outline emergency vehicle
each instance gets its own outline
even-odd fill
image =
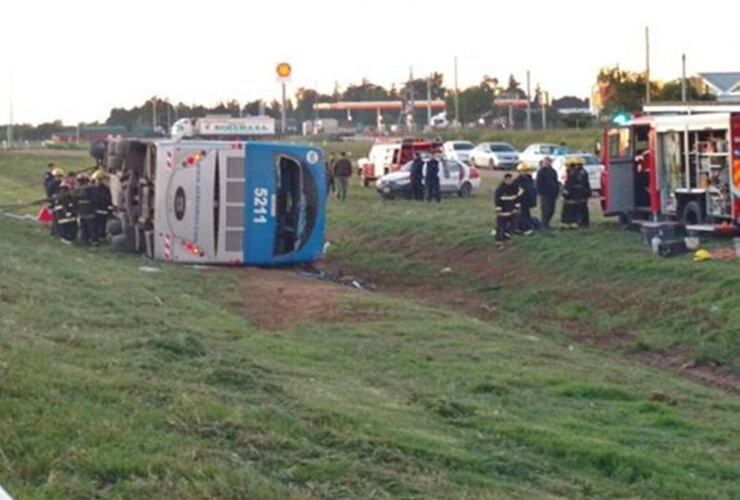
[[[103,165],[110,176],[115,217],[107,225],[114,249],[143,253],[153,259],[184,263],[248,265],[275,265],[314,261],[321,257],[324,246],[326,183],[323,151],[312,147],[258,142],[192,141],[120,139],[108,141]]]
[[[640,117],[621,125],[607,128],[604,133],[602,154],[605,167],[602,180],[603,206],[606,215],[619,215],[626,218],[661,220],[678,220],[690,229],[712,231],[731,226],[740,226],[740,113],[727,112],[689,115],[651,116]]]
[[[415,152],[431,152],[439,149],[440,145],[432,141],[421,139],[416,139],[408,138],[401,141],[387,142],[379,142],[373,145],[367,158],[359,159],[358,164],[359,174],[365,187],[369,186],[372,182],[389,173],[398,171],[404,165],[413,159]]]

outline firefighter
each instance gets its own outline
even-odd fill
[[[58,235],[65,241],[72,242],[76,239],[78,230],[78,224],[77,220],[78,212],[78,207],[76,195],[71,189],[69,183],[65,180],[60,185],[59,192],[55,194],[54,198],[53,213]]]
[[[109,187],[105,183],[106,175],[103,170],[99,169],[92,174],[91,179],[93,184],[92,197],[92,207],[95,215],[94,220],[94,244],[99,244],[101,240],[104,240],[106,236],[106,226],[109,216],[112,212],[112,199]]]
[[[417,201],[424,201],[424,183],[423,185],[424,169],[425,163],[419,151],[415,151],[414,155],[414,159],[411,166],[410,179],[413,199]]]
[[[59,236],[57,222],[54,212],[55,199],[60,190],[61,183],[63,182],[64,176],[64,171],[60,168],[55,167],[52,171],[52,178],[47,188],[48,204],[48,208],[51,212],[52,216],[50,227],[50,234],[54,237]]]
[[[563,188],[563,203],[561,220],[563,229],[570,229],[578,227],[578,218],[579,214],[578,209],[578,195],[579,185],[576,174],[576,160],[573,158],[567,158],[565,162],[566,166],[566,177]]]
[[[546,230],[550,228],[550,222],[555,212],[557,200],[560,189],[556,171],[552,166],[552,159],[549,157],[544,157],[537,175],[536,183],[537,193],[539,194],[542,226]]]
[[[590,217],[588,203],[591,196],[591,190],[588,172],[586,170],[584,166],[584,161],[581,157],[576,159],[575,173],[577,184],[576,188],[577,190],[577,221],[578,227],[585,228],[590,227]]]
[[[514,183],[517,188],[518,200],[521,208],[518,220],[518,230],[528,236],[534,234],[535,225],[531,213],[531,209],[537,206],[537,193],[535,184],[531,174],[532,170],[526,163],[522,162],[517,167],[518,175]]]
[[[54,168],[52,171],[52,179],[48,187],[47,192],[48,197],[51,202],[52,198],[59,192],[61,184],[64,180],[65,175],[63,170],[60,168]]]
[[[496,245],[503,248],[505,242],[511,238],[512,227],[515,220],[518,207],[519,190],[514,181],[512,173],[506,173],[501,184],[496,189],[494,193],[494,201],[496,213]]]
[[[95,226],[95,220],[94,197],[95,187],[89,183],[89,179],[84,174],[80,174],[77,178],[78,185],[77,194],[80,235],[83,242],[87,244],[97,244],[97,232]]]

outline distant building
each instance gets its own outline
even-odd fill
[[[699,74],[703,84],[703,93],[710,93],[716,96],[718,101],[740,101],[740,72],[708,72]]]

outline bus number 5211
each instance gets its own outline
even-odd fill
[[[268,206],[268,197],[269,193],[267,189],[258,187],[254,189],[254,215],[253,222],[256,224],[264,224],[267,222]]]

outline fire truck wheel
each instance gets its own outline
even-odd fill
[[[689,201],[685,206],[682,215],[681,220],[684,225],[693,225],[702,224],[704,221],[704,216],[700,204],[696,201]]]

